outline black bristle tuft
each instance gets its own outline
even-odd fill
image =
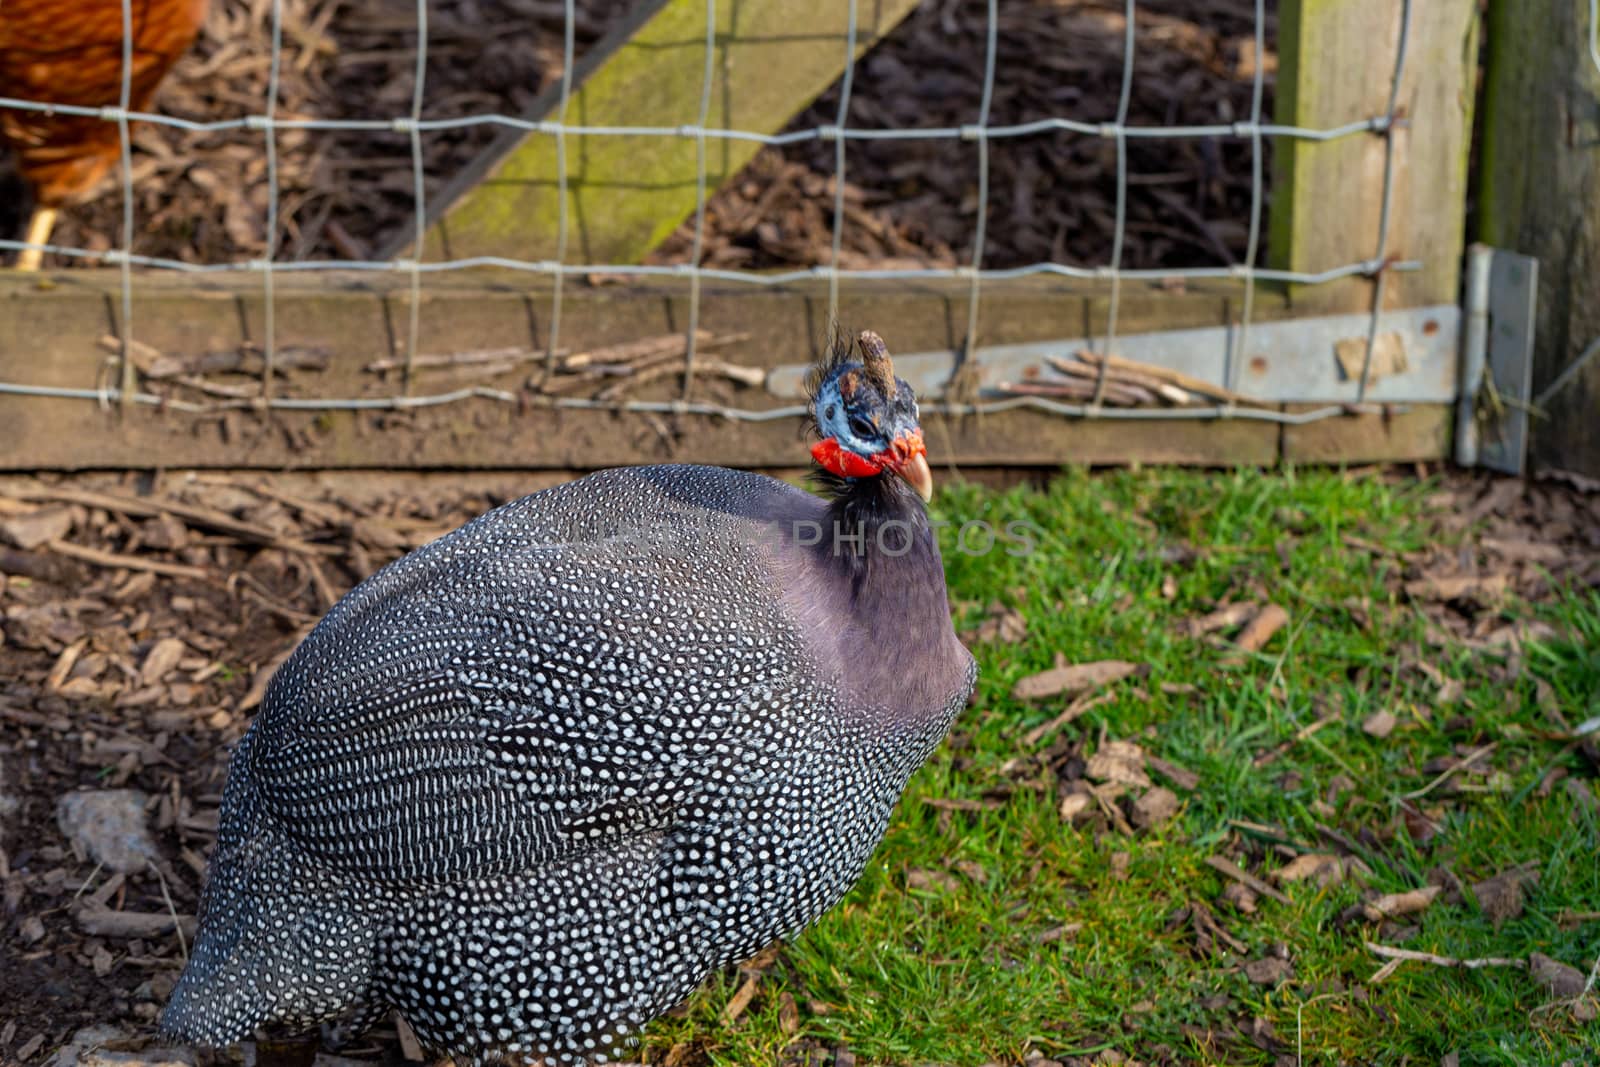
[[[831,325],[829,342],[822,354],[813,364],[806,377],[804,386],[808,401],[807,431],[813,438],[820,437],[814,407],[817,392],[823,382],[841,366],[859,358],[856,335],[843,327],[838,321],[834,320]]]

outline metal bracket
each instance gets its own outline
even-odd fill
[[[1515,475],[1524,473],[1527,453],[1537,301],[1538,259],[1478,244],[1469,251],[1466,293],[1466,318],[1457,427],[1457,462]]]

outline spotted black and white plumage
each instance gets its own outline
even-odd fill
[[[245,1038],[259,1026],[359,1028],[397,1008],[429,1049],[469,1065],[504,1058],[574,1064],[615,1054],[647,1021],[683,1000],[708,973],[795,933],[836,903],[862,871],[910,774],[930,755],[972,690],[977,668],[952,634],[940,561],[921,501],[892,474],[862,481],[830,502],[761,476],[713,468],[672,466],[606,471],[505,505],[378,572],[340,601],[278,672],[231,765],[192,958],[161,1021],[176,1038],[217,1046]]]

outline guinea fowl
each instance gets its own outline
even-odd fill
[[[231,763],[192,956],[160,1021],[171,1037],[212,1046],[240,1040],[257,1028],[357,1030],[396,1008],[429,1051],[467,1065],[505,1058],[565,1065],[607,1059],[716,970],[800,930],[838,902],[865,867],[909,778],[940,742],[974,687],[977,667],[952,630],[941,560],[924,504],[932,489],[915,399],[875,333],[834,344],[811,378],[820,497],[756,474],[686,464],[609,470],[506,504],[379,571],[338,602],[280,669]]]

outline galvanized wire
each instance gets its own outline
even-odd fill
[[[1126,226],[1127,174],[1127,138],[1119,134],[1116,138],[1116,190],[1113,244],[1109,265],[1111,284],[1107,315],[1107,327],[1103,354],[1108,357],[1114,354],[1121,287],[1121,267]],[[1131,102],[1134,69],[1133,58],[1136,41],[1136,0],[1126,0],[1124,18],[1123,71],[1115,123],[1119,127],[1125,126]],[[1101,361],[1096,378],[1092,407],[1102,408],[1110,371],[1110,359]]]
[[[1577,377],[1580,372],[1600,354],[1600,338],[1597,338],[1586,347],[1584,351],[1561,372],[1533,401],[1532,407],[1542,410],[1552,398]]]
[[[978,151],[978,179],[977,211],[970,272],[967,328],[961,356],[964,360],[976,360],[978,348],[978,330],[982,281],[981,267],[987,234],[988,211],[990,206],[988,120],[993,98],[998,40],[998,0],[988,0],[986,30],[984,80],[977,124],[963,129],[962,136],[976,140]]]
[[[840,283],[846,280],[926,281],[961,278],[969,285],[966,355],[977,356],[982,286],[994,280],[1045,277],[1111,282],[1104,346],[1109,354],[1116,340],[1123,280],[1244,279],[1244,312],[1223,374],[1231,391],[1247,344],[1255,283],[1269,281],[1312,286],[1354,276],[1377,280],[1367,352],[1370,364],[1387,270],[1420,270],[1420,262],[1385,263],[1393,186],[1393,145],[1388,146],[1378,249],[1372,258],[1316,271],[1257,269],[1264,188],[1262,141],[1269,136],[1317,144],[1375,133],[1387,136],[1395,125],[1410,19],[1408,0],[1387,113],[1325,128],[1263,123],[1265,0],[1255,0],[1256,65],[1249,122],[1149,127],[1128,125],[1137,31],[1137,0],[1126,0],[1123,81],[1113,121],[1091,122],[1058,116],[1003,126],[988,125],[995,88],[998,44],[998,0],[988,0],[982,99],[976,123],[957,127],[851,128],[847,125],[859,38],[859,0],[850,0],[845,71],[835,123],[776,134],[707,127],[715,75],[717,2],[706,0],[703,79],[696,122],[680,126],[605,126],[568,123],[575,65],[576,0],[566,0],[561,87],[555,117],[536,120],[490,113],[447,118],[423,118],[423,105],[429,38],[427,0],[416,0],[416,75],[407,118],[331,120],[279,116],[277,102],[283,26],[281,0],[271,0],[271,60],[267,99],[263,113],[207,123],[130,110],[133,42],[132,0],[123,0],[123,68],[119,108],[95,108],[0,97],[0,108],[94,116],[119,124],[123,197],[122,248],[109,254],[47,243],[42,250],[70,258],[109,260],[120,266],[120,388],[79,391],[0,383],[0,393],[93,397],[197,411],[254,408],[273,410],[383,409],[428,406],[473,396],[506,400],[512,395],[488,388],[413,397],[424,274],[494,267],[552,278],[553,287],[546,368],[551,371],[561,334],[563,281],[569,273],[630,278],[688,277],[689,301],[683,399],[668,404],[587,402],[563,397],[547,405],[564,408],[705,413],[746,420],[782,417],[787,407],[761,413],[690,402],[704,280],[768,287],[826,277],[830,318],[837,317]],[[134,195],[129,130],[136,120],[202,134],[246,128],[264,134],[268,195],[266,251],[261,259],[199,263],[134,254]],[[408,136],[413,183],[414,245],[410,259],[278,262],[280,197],[276,136],[281,130],[402,132]],[[851,142],[954,138],[972,141],[977,153],[979,195],[971,260],[963,267],[877,270],[841,268],[847,145]],[[543,262],[480,255],[424,262],[427,225],[422,134],[486,126],[555,138],[558,195],[556,256]],[[263,284],[265,365],[260,400],[195,404],[138,392],[131,353],[132,269],[136,266],[194,275],[260,270]],[[305,272],[404,272],[409,290],[403,396],[352,400],[272,397],[277,345],[277,274]],[[1095,268],[1044,261],[1003,270],[983,268],[990,186],[990,141],[1065,132],[1109,139],[1116,146],[1116,221],[1110,263]],[[707,144],[719,141],[781,146],[820,140],[834,141],[835,176],[832,254],[827,267],[763,273],[703,268],[708,190]],[[688,263],[672,266],[568,263],[569,209],[568,138],[589,136],[689,137],[696,143],[696,195],[693,245]],[[1249,140],[1252,150],[1251,217],[1246,261],[1241,265],[1172,269],[1123,269],[1130,139],[1221,138]],[[1236,417],[1296,423],[1337,414],[1338,407],[1291,418],[1230,404],[1204,409],[1106,409],[1103,370],[1092,403],[1080,406],[1032,396],[978,404],[926,405],[926,411],[967,414],[1026,408],[1076,416],[1169,419]],[[1591,53],[1600,68],[1600,47],[1591,13]],[[0,239],[0,249],[21,250],[26,243]]]
[[[682,389],[682,402],[688,403],[692,395],[701,305],[701,258],[703,254],[706,210],[708,195],[706,122],[709,116],[713,83],[716,30],[716,0],[706,0],[705,11],[706,22],[701,94],[696,124],[684,132],[695,137],[697,168],[697,186],[695,220],[692,245],[688,264],[690,279],[690,301],[685,352],[685,365]]]
[[[271,124],[276,114],[279,86],[282,45],[282,15],[281,0],[271,0],[271,46],[263,130],[268,190],[268,197],[264,254],[260,266],[263,276],[263,368],[261,390],[263,397],[270,397],[275,373],[276,351],[276,306],[273,263],[278,242],[279,176],[276,146],[277,132]]]
[[[413,387],[416,356],[418,352],[420,329],[421,275],[420,265],[424,255],[427,219],[426,210],[425,177],[421,141],[421,125],[428,45],[427,0],[416,0],[418,46],[414,74],[414,83],[409,121],[396,121],[395,127],[408,133],[412,164],[415,236],[410,261],[406,265],[409,271],[410,291],[407,326],[407,343],[403,376],[403,389],[408,395]]]
[[[496,256],[478,256],[424,263],[405,260],[329,260],[277,262],[277,273],[353,272],[358,273],[417,271],[423,274],[489,268],[548,275],[590,275],[628,279],[698,274],[703,278],[758,287],[778,287],[826,277],[826,267],[770,272],[756,272],[703,268],[694,273],[687,265],[590,264],[559,264],[549,261],[529,261]],[[1374,276],[1382,270],[1419,271],[1423,262],[1410,260],[1388,263],[1376,260],[1363,260],[1317,272],[1258,268],[1253,275],[1259,280],[1316,286],[1352,276]],[[1084,280],[1103,280],[1106,270],[1051,262],[1040,262],[1012,268],[986,268],[976,272],[985,281],[1051,276]],[[841,269],[840,278],[909,281],[971,279],[972,268]],[[126,257],[134,265],[193,275],[236,273],[258,269],[253,261],[198,264],[170,258],[136,255]],[[1237,266],[1170,269],[1124,269],[1121,277],[1148,281],[1233,279],[1239,275]],[[38,245],[0,238],[0,250],[21,250],[32,247],[70,258],[105,260],[115,255],[72,246]]]
[[[422,132],[447,131],[487,125],[525,133],[550,134],[560,127],[569,136],[691,136],[703,134],[708,140],[746,141],[765,146],[783,146],[841,136],[850,141],[960,139],[966,127],[839,128],[830,124],[777,134],[725,128],[696,130],[693,126],[575,125],[492,113],[423,120],[416,125]],[[1382,132],[1387,119],[1381,115],[1324,128],[1240,122],[1194,125],[1152,126],[1122,126],[1052,117],[1019,124],[985,127],[986,138],[993,140],[1065,132],[1109,138],[1160,139],[1264,136],[1323,142],[1374,132]],[[205,133],[256,128],[265,116],[249,116],[227,120],[197,121],[152,112],[128,112],[129,121],[166,126],[183,131]],[[274,129],[326,131],[394,131],[395,120],[277,118],[271,124]],[[0,108],[113,119],[112,109],[36,101],[0,96]]]
[[[575,56],[575,0],[565,0],[563,60],[554,144],[556,149],[558,181],[557,188],[557,207],[558,223],[555,262],[563,263],[566,257],[569,226],[569,181],[565,131],[562,126],[569,112]],[[559,347],[564,275],[558,271],[553,277],[553,289],[545,367],[546,376],[554,374],[556,353]]]
[[[1387,106],[1385,127],[1383,131],[1385,160],[1377,246],[1374,258],[1381,262],[1386,256],[1392,209],[1395,167],[1395,147],[1394,130],[1398,114],[1399,95],[1404,75],[1408,50],[1412,9],[1411,0],[1403,0],[1401,28],[1397,45],[1396,59]],[[1386,275],[1381,270],[1376,277],[1372,297],[1372,312],[1357,392],[1357,403],[1363,401],[1370,380],[1371,368],[1385,293]]]
[[[1264,28],[1265,18],[1264,0],[1255,0],[1254,61],[1250,123],[1256,130],[1250,135],[1252,171],[1250,219],[1244,261],[1237,272],[1243,283],[1242,309],[1234,347],[1228,352],[1224,372],[1225,385],[1230,397],[1228,405],[1233,408],[1240,370],[1248,355],[1248,342],[1257,277],[1255,264],[1259,249],[1260,226],[1264,197],[1264,156],[1262,138],[1259,130],[1264,98],[1265,46]]]
[[[702,402],[668,401],[610,401],[572,397],[535,396],[487,387],[466,387],[448,392],[421,396],[403,395],[357,398],[295,398],[281,397],[223,400],[199,403],[139,391],[129,396],[127,401],[182,413],[209,415],[232,410],[333,411],[403,410],[444,405],[478,397],[512,405],[570,410],[593,410],[620,413],[697,414],[744,422],[764,422],[806,415],[807,406],[794,405],[765,409],[746,409]],[[1288,413],[1271,408],[1213,406],[1186,408],[1103,408],[1097,417],[1128,420],[1203,421],[1231,418],[1298,426],[1352,412],[1349,405],[1329,405],[1308,412]],[[1072,417],[1084,417],[1092,414],[1089,405],[1065,403],[1042,397],[1028,396],[973,403],[937,402],[918,405],[921,412],[954,417],[1027,409]],[[94,399],[101,395],[98,390],[0,383],[0,394],[62,399]],[[1397,409],[1405,405],[1385,405]]]
[[[832,237],[828,276],[828,322],[836,325],[839,321],[839,276],[838,267],[842,251],[842,241],[844,229],[844,198],[846,174],[846,140],[842,137],[835,137],[835,187]],[[836,127],[840,132],[847,126],[849,106],[853,87],[858,30],[858,0],[849,0],[846,42],[846,66],[841,85],[839,106],[837,112]]]
[[[122,28],[122,64],[116,120],[118,127],[120,151],[120,175],[123,195],[120,270],[120,315],[118,336],[120,352],[120,376],[123,410],[127,410],[127,397],[135,388],[136,378],[132,357],[132,331],[133,305],[131,272],[134,236],[135,204],[131,157],[131,132],[128,112],[131,106],[134,35],[132,13],[132,0],[122,0],[121,8]]]

